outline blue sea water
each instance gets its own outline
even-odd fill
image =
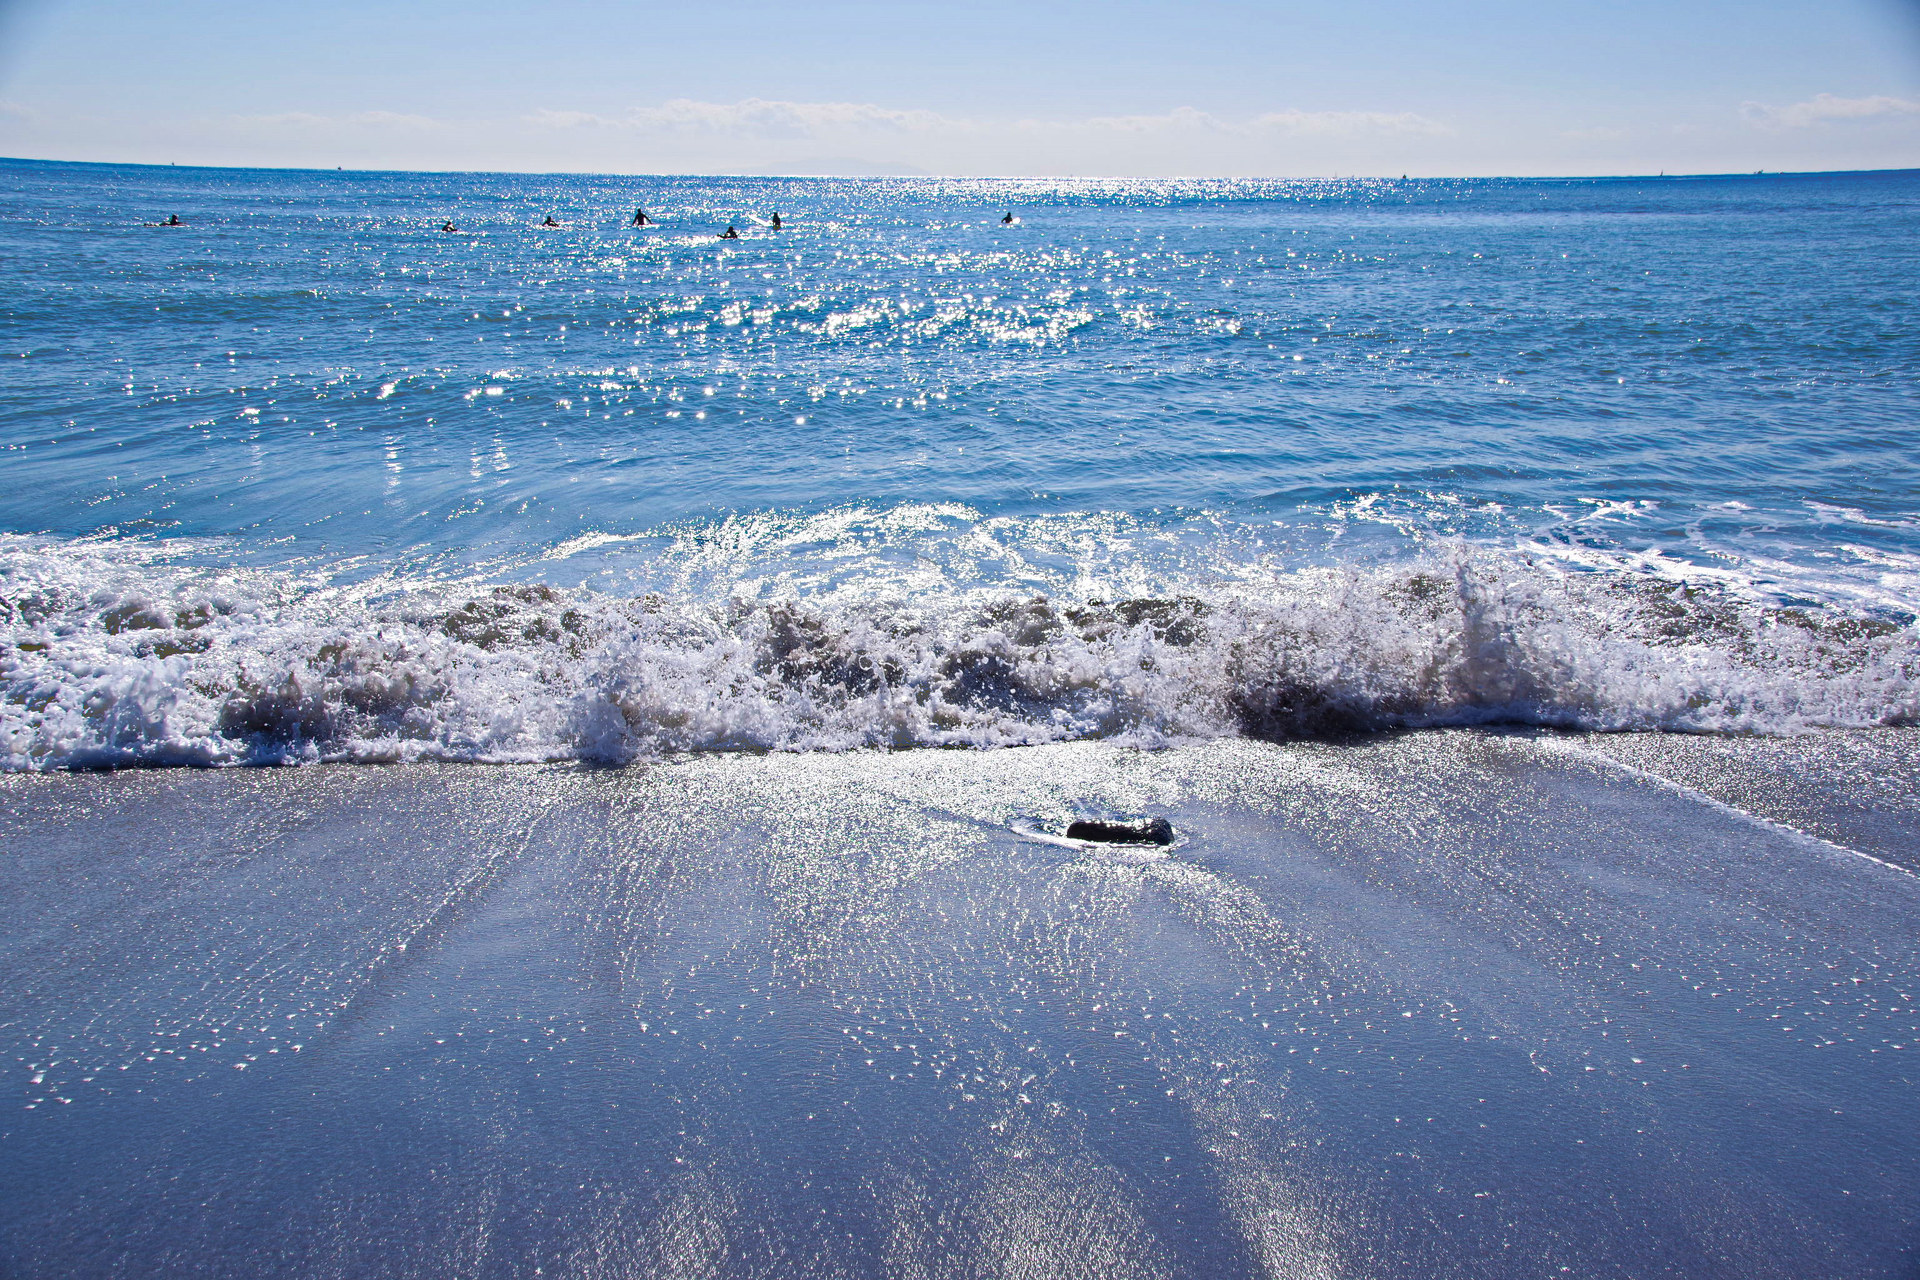
[[[622,759],[661,751],[985,745],[1106,736],[1138,742],[1484,721],[1749,732],[1911,722],[1920,712],[1920,326],[1920,172],[1667,179],[1223,181],[851,180],[237,171],[10,162],[0,165],[0,446],[4,446],[0,756],[11,768],[315,759]]]

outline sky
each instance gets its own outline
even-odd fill
[[[322,4],[239,4],[229,0],[0,0],[0,156],[113,162],[534,172],[1111,176],[1556,175],[1920,167],[1920,0],[1343,0],[963,0],[940,4],[871,0],[712,0],[698,4],[604,0],[335,0]]]

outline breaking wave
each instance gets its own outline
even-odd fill
[[[1230,734],[1277,739],[1409,727],[1499,723],[1603,729],[1773,733],[1920,722],[1920,631],[1910,619],[1755,602],[1732,592],[1619,571],[1574,572],[1525,554],[1454,544],[1400,564],[1249,573],[1127,599],[985,588],[757,597],[716,588],[623,595],[537,585],[382,584],[351,589],[293,572],[192,567],[131,544],[11,539],[0,547],[0,757],[7,769],[305,762],[624,760],[683,752],[985,747],[1104,737],[1145,745]]]

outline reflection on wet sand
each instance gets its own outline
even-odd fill
[[[1096,742],[1010,751],[689,758],[618,769],[424,766],[5,778],[5,889],[17,908],[0,928],[0,1012],[18,1101],[0,1147],[5,1269],[12,1274],[778,1276],[1416,1276],[1889,1274],[1907,1263],[1920,1207],[1920,1126],[1910,1098],[1920,881],[1844,846],[1845,808],[1816,839],[1765,806],[1708,797],[1713,738],[1620,765],[1619,740],[1449,731],[1325,744],[1213,743],[1148,754]],[[1803,824],[1823,769],[1872,751],[1890,768],[1920,760],[1911,732],[1767,743]],[[1179,840],[1154,852],[1046,837],[1046,826],[1094,813],[1169,817]],[[1893,808],[1875,830],[1884,842],[1913,817]]]

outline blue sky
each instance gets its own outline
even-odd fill
[[[1618,0],[1605,4],[1351,0],[1346,3],[985,0],[936,5],[845,0],[680,4],[561,0],[241,5],[210,0],[0,0],[0,154],[87,160],[345,167],[640,172],[909,172],[1072,175],[1564,174],[1920,166],[1920,0]]]

